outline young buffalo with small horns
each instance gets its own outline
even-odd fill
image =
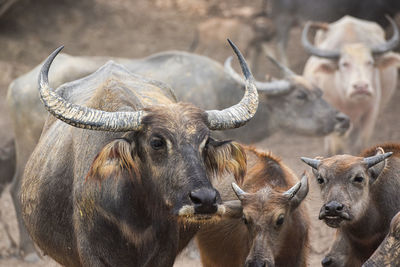
[[[391,220],[400,209],[400,144],[386,144],[379,146],[373,147],[365,151],[358,156],[344,155],[337,155],[332,157],[312,159],[308,158],[302,158],[303,161],[312,167],[316,180],[320,186],[322,198],[324,202],[319,215],[319,219],[324,220],[327,225],[337,229],[335,242],[322,262],[323,266],[361,266],[372,254],[378,247],[388,233]]]
[[[235,183],[231,183],[235,194],[231,189],[230,183],[235,180],[232,176],[226,177],[219,183],[215,185],[221,194],[227,209],[226,213],[221,220],[214,224],[210,224],[203,227],[196,236],[203,266],[208,267],[263,267],[280,266],[303,267],[307,266],[308,244],[308,214],[306,208],[301,203],[308,193],[308,181],[305,173],[300,182],[291,169],[270,153],[263,153],[249,147],[244,147],[247,157],[247,173],[243,180],[237,181],[243,189]]]
[[[22,215],[29,233],[42,251],[64,266],[138,266],[159,267],[172,266],[184,240],[190,240],[194,233],[181,231],[181,223],[194,224],[218,219],[225,211],[218,193],[211,184],[211,177],[221,175],[226,169],[236,174],[244,173],[243,152],[229,141],[221,142],[210,138],[210,130],[222,130],[240,127],[253,117],[258,105],[258,94],[252,76],[244,59],[237,48],[230,43],[239,59],[247,82],[245,95],[239,103],[223,110],[204,111],[190,104],[177,102],[170,88],[164,84],[132,74],[123,66],[110,62],[94,73],[82,79],[63,85],[55,91],[51,89],[48,80],[48,72],[52,62],[61,49],[57,49],[45,62],[39,77],[40,97],[46,108],[53,116],[48,116],[41,137],[26,166],[21,188]]]

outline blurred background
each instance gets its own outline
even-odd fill
[[[157,52],[168,50],[184,50],[208,56],[222,63],[232,53],[226,41],[226,37],[232,39],[244,53],[258,79],[262,80],[270,76],[279,77],[280,73],[265,57],[265,52],[270,53],[289,65],[297,73],[302,73],[304,64],[309,56],[302,47],[300,38],[303,24],[311,16],[306,12],[296,14],[300,7],[277,8],[272,1],[262,0],[243,1],[237,0],[59,0],[0,0],[0,147],[12,138],[11,124],[5,104],[5,98],[8,86],[13,79],[29,71],[43,60],[59,45],[65,45],[64,52],[72,55],[83,56],[106,56],[136,58],[144,57]],[[299,174],[306,168],[299,160],[300,156],[312,157],[323,154],[323,138],[311,138],[280,133],[253,145],[258,148],[271,151],[280,157]],[[40,262],[30,263],[11,257],[9,249],[10,243],[4,232],[4,227],[10,227],[13,239],[18,240],[17,224],[9,193],[7,188],[0,198],[0,215],[6,226],[0,225],[0,266],[58,266],[55,262],[44,256]],[[320,266],[320,261],[333,240],[333,231],[317,220],[321,204],[314,180],[308,199],[312,222],[310,266]],[[370,145],[391,141],[400,142],[400,91],[398,87],[394,96],[379,117]],[[396,0],[393,0],[393,6],[387,5],[385,1],[363,1],[371,19],[382,22],[382,14],[389,13],[400,27],[400,17],[397,13]],[[198,255],[192,244],[178,259],[175,266],[200,266]],[[282,54],[277,42],[285,30],[278,28],[283,25],[289,25],[286,58]],[[336,1],[337,8],[340,12],[331,18],[325,17],[328,22],[341,17],[341,13],[346,12],[341,5],[341,1]],[[319,7],[307,7],[307,0],[296,1],[307,11],[316,14]],[[286,14],[279,20],[275,19],[278,12]],[[371,8],[370,3],[379,5],[383,9]],[[391,35],[390,26],[386,32]],[[350,3],[355,1],[344,1]]]

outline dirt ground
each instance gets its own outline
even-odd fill
[[[65,52],[75,55],[103,55],[123,57],[141,57],[164,50],[188,50],[194,38],[196,26],[211,16],[219,16],[228,10],[240,9],[244,6],[241,0],[138,0],[134,1],[112,0],[85,0],[81,1],[65,0],[54,1],[48,0],[19,0],[0,20],[0,146],[12,137],[11,126],[5,105],[5,97],[8,85],[13,79],[34,67],[59,45],[65,44]],[[306,168],[299,160],[300,155],[311,157],[323,154],[323,139],[302,137],[280,133],[254,145],[261,149],[269,150],[278,155],[299,174]],[[332,242],[334,232],[316,219],[321,204],[315,182],[313,180],[307,200],[312,223],[311,234],[311,243],[310,266],[320,266],[320,261]],[[400,109],[400,90],[397,90],[394,96],[379,118],[371,144],[393,141],[400,142],[400,125],[399,121]],[[30,265],[15,258],[6,257],[9,242],[4,233],[4,228],[0,223],[0,266],[26,267],[31,266],[59,266],[55,262],[44,256],[42,261]],[[288,55],[291,65],[299,73],[307,57],[299,42],[301,28],[292,29]],[[0,199],[0,215],[12,232],[14,239],[18,237],[17,226],[10,196],[7,189]],[[177,260],[175,266],[201,266],[196,251],[189,248]],[[221,62],[232,52],[224,42],[207,50],[207,55]],[[272,68],[266,61],[258,73],[269,73]],[[261,1],[251,1],[250,7],[255,8],[261,6]],[[258,74],[260,79],[265,75]]]

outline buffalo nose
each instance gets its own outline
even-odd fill
[[[331,257],[325,257],[321,262],[322,266],[330,266],[332,263],[333,262]]]
[[[274,266],[269,264],[267,266],[267,263],[265,261],[257,259],[252,259],[254,260],[250,260],[246,262],[245,267],[265,267]]]
[[[336,214],[337,212],[341,212],[343,209],[344,205],[335,201],[332,201],[325,205],[325,211],[329,214]]]
[[[336,118],[337,123],[339,123],[341,127],[341,128],[345,128],[348,129],[350,125],[350,121],[349,117],[345,114],[341,112],[338,112],[335,118]]]
[[[355,83],[353,86],[353,88],[357,91],[368,91],[368,87],[369,87],[367,83],[363,82],[357,82],[359,83]]]
[[[214,189],[206,188],[202,188],[190,192],[189,196],[194,205],[195,213],[200,214],[211,214],[216,212],[217,210],[217,191]]]

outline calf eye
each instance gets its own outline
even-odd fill
[[[161,149],[165,146],[165,142],[162,138],[158,137],[153,137],[150,141],[150,146],[153,147],[151,148],[155,150],[159,150]]]
[[[278,226],[282,225],[284,221],[284,216],[282,213],[281,216],[280,214],[277,220],[276,223],[277,227]]]
[[[320,184],[323,184],[324,183],[324,179],[320,176],[317,178],[317,182]]]
[[[296,98],[300,100],[304,100],[307,99],[307,95],[304,91],[300,91],[296,94]]]
[[[248,222],[245,216],[243,215],[242,217],[243,223],[247,225],[248,223]]]
[[[354,181],[358,183],[359,183],[363,182],[364,178],[360,176],[358,176],[354,178]]]

